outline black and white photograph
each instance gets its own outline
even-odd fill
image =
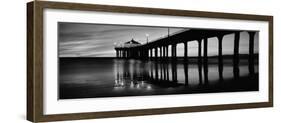
[[[87,98],[110,97],[137,96],[183,94],[208,93],[230,92],[259,91],[259,81],[258,60],[259,50],[258,31],[236,30],[201,29],[193,28],[167,27],[139,26],[125,25],[114,25],[83,23],[58,22],[58,32],[59,82],[59,99],[70,99]]]
[[[274,89],[274,74],[279,66],[274,66],[274,52],[276,27],[275,23],[276,15],[270,12],[275,4],[269,5],[270,2],[252,4],[240,1],[233,3],[225,2],[199,2],[193,1],[192,5],[187,2],[156,2],[152,4],[146,1],[141,2],[124,4],[115,2],[109,2],[105,4],[101,2],[75,1],[46,1],[35,0],[26,3],[26,47],[25,64],[21,67],[26,67],[25,84],[25,93],[14,86],[9,86],[17,89],[8,89],[5,93],[16,90],[20,92],[26,101],[26,119],[31,122],[41,122],[64,121],[94,119],[107,118],[116,120],[116,117],[129,117],[133,116],[131,122],[138,122],[135,117],[141,122],[145,122],[145,116],[149,120],[153,117],[165,114],[163,121],[171,122],[191,121],[202,122],[213,119],[219,119],[223,122],[227,122],[235,115],[237,120],[252,120],[258,117],[257,121],[272,119],[277,113],[269,113],[275,106],[275,98],[274,93],[279,89]],[[7,83],[16,84],[9,79],[18,78],[15,72],[22,71],[17,65],[18,60],[12,60],[21,58],[7,51],[18,49],[19,43],[14,42],[4,53],[12,57],[2,61],[16,62],[14,65],[3,64],[13,75],[7,77]],[[8,102],[20,102],[16,96],[8,94]],[[165,115],[171,114],[178,117],[171,119]],[[265,6],[270,6],[267,12],[263,11]],[[12,33],[6,42],[15,37]],[[200,112],[211,112],[204,116]],[[7,25],[13,32],[16,30]],[[174,4],[177,6],[166,6]],[[25,52],[14,52],[17,54]],[[244,109],[240,111],[235,109]]]

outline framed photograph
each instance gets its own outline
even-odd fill
[[[27,120],[35,122],[42,122],[114,117],[147,115],[207,111],[251,108],[268,107],[273,107],[273,16],[193,11],[116,6],[73,3],[34,1],[27,4]]]

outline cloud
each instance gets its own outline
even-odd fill
[[[141,43],[146,43],[147,39],[146,34],[149,34],[148,40],[151,41],[167,35],[168,33],[168,27],[155,27],[135,26],[113,25],[92,24],[84,23],[74,23],[58,22],[58,28],[59,56],[62,57],[115,57],[115,53],[114,46],[115,43],[123,43],[133,39]],[[223,54],[233,54],[234,34],[224,36],[223,41]],[[246,32],[242,32],[240,36],[240,53],[248,53],[248,35]],[[217,46],[218,48],[217,38],[209,38],[210,42],[208,43],[208,47],[209,51],[208,55],[217,55]],[[190,56],[197,56],[198,52],[198,43],[195,41],[188,43],[189,53]],[[179,31],[186,30],[186,28],[170,28],[170,32],[171,34]],[[255,38],[255,53],[259,52],[258,51],[258,33]],[[179,50],[183,50],[183,48],[179,48]],[[179,53],[180,56],[184,53]],[[203,42],[202,47],[203,49]]]
[[[158,38],[162,36],[167,35],[167,28],[155,27],[145,27],[133,26],[111,25],[92,24],[76,23],[67,23],[59,22],[58,38],[59,42],[59,56],[62,57],[77,57],[77,56],[81,57],[85,56],[86,57],[114,57],[115,55],[114,47],[114,43],[123,43],[128,41],[132,39],[136,40],[141,43],[146,43],[146,38],[145,34],[149,34],[149,39],[150,41]],[[181,28],[172,28],[170,32],[175,32],[183,29]]]

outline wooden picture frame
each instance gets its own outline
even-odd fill
[[[272,107],[273,105],[273,16],[238,14],[228,13],[206,12],[196,11],[178,10],[164,9],[148,8],[102,5],[86,4],[74,3],[52,2],[42,1],[35,1],[27,3],[27,120],[34,122],[45,122],[52,121],[73,120],[88,119],[101,118],[132,116],[149,115],[164,114],[177,113],[194,112],[209,111],[222,110],[241,109],[249,108]],[[159,15],[181,17],[191,17],[214,18],[236,20],[246,20],[268,22],[268,60],[268,101],[262,102],[231,104],[224,104],[200,106],[186,106],[176,107],[154,108],[131,110],[110,111],[94,112],[85,112],[61,114],[44,114],[44,100],[43,102],[44,94],[43,95],[44,85],[43,83],[44,75],[44,38],[43,26],[44,22],[43,13],[45,9],[73,10],[106,12],[136,14],[155,15]]]

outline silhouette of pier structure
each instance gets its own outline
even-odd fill
[[[185,30],[169,35],[169,34],[165,37],[143,44],[141,44],[133,40],[125,43],[133,45],[121,46],[115,47],[116,57],[122,59],[135,59],[148,60],[161,61],[172,60],[172,69],[176,69],[172,71],[172,81],[176,82],[177,80],[176,76],[177,76],[176,70],[177,52],[177,45],[183,43],[184,45],[184,63],[185,71],[189,70],[188,69],[188,43],[193,41],[197,42],[198,46],[198,53],[197,60],[198,58],[199,80],[202,84],[202,76],[201,72],[203,72],[204,78],[204,83],[208,83],[208,39],[216,37],[218,40],[218,67],[219,77],[220,81],[223,81],[223,55],[222,51],[223,47],[222,45],[223,39],[225,35],[234,34],[234,39],[233,65],[233,72],[234,78],[239,78],[239,51],[240,33],[243,31],[223,30],[219,30],[197,29],[188,29],[190,30]],[[249,35],[249,44],[248,65],[249,75],[254,77],[254,58],[255,60],[254,51],[254,39],[256,32],[252,31],[247,31]],[[160,74],[165,79],[169,80],[168,76],[163,69],[164,74]],[[158,72],[156,72],[155,77],[157,80],[158,76]],[[203,44],[203,56],[201,55],[202,49],[202,42]],[[188,78],[188,72],[185,72],[185,73]],[[169,47],[172,49],[169,52]],[[169,53],[171,55],[169,58]],[[203,66],[203,71],[201,70]],[[158,68],[155,69],[158,70]]]
[[[205,62],[207,62],[208,52],[208,38],[216,37],[218,40],[218,57],[220,62],[222,59],[222,48],[223,50],[222,44],[224,36],[230,34],[234,34],[234,51],[233,55],[234,63],[238,63],[237,59],[239,58],[239,49],[240,31],[215,30],[201,29],[191,29],[187,30],[181,31],[172,35],[168,35],[165,37],[143,44],[137,42],[132,39],[132,40],[124,44],[132,44],[130,45],[115,46],[116,56],[117,58],[121,58],[128,59],[132,58],[135,59],[145,59],[143,60],[151,59],[158,60],[156,59],[166,60],[170,58],[173,60],[177,60],[177,45],[183,43],[184,45],[184,59],[188,60],[188,43],[193,41],[198,42],[198,57],[199,59],[203,58]],[[254,53],[254,41],[255,31],[248,31],[249,35],[249,59],[253,59]],[[203,52],[204,54],[202,58],[201,54],[202,46],[202,41],[204,45],[203,48]],[[169,51],[169,47],[172,49]],[[170,53],[171,57],[168,57]]]

